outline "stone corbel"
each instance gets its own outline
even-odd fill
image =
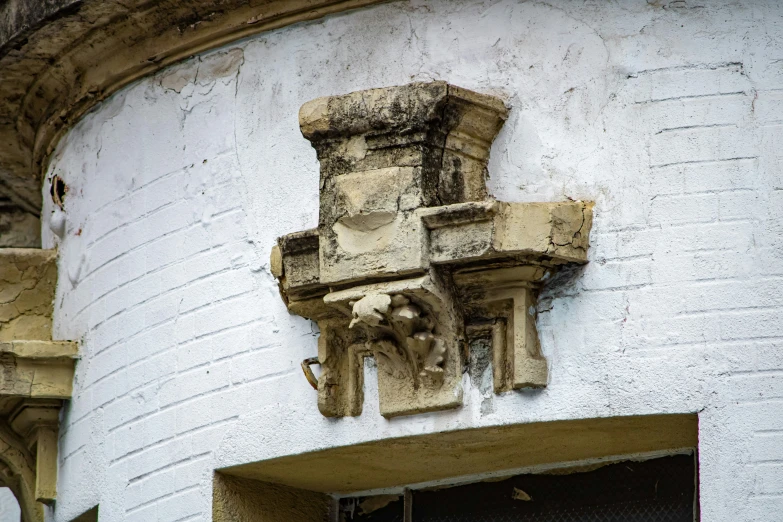
[[[26,400],[17,406],[10,416],[10,426],[25,442],[28,449],[35,458],[35,498],[37,502],[49,505],[53,504],[56,498],[57,466],[57,438],[59,422],[59,411],[62,405],[59,400],[37,401]]]
[[[3,300],[0,304],[0,404],[0,483],[13,491],[20,505],[23,522],[44,522],[43,504],[51,505],[55,502],[57,475],[57,442],[60,410],[64,400],[70,399],[77,349],[77,343],[51,340],[52,303],[57,273],[55,252],[37,249],[0,249],[0,279],[6,285],[2,288]]]
[[[0,413],[7,411],[6,416],[0,415],[0,466],[6,473],[0,481],[12,489],[19,501],[25,522],[43,521],[42,504],[52,505],[56,498],[57,468],[57,438],[59,422],[59,414],[63,401],[71,396],[73,371],[76,354],[76,343],[47,341],[0,342]]]
[[[468,274],[461,273],[454,275],[469,296],[464,298],[467,313],[471,318],[471,324],[467,327],[470,341],[482,338],[488,339],[492,348],[492,361],[494,388],[496,393],[525,388],[540,388],[546,386],[548,377],[547,361],[541,353],[536,325],[536,296],[539,286],[534,282],[541,278],[530,278],[526,270],[513,268],[482,271]]]
[[[321,208],[318,228],[282,236],[273,250],[271,267],[290,312],[318,321],[321,333],[317,358],[308,359],[303,366],[310,381],[318,387],[320,411],[327,416],[359,415],[362,411],[364,357],[373,357],[377,364],[381,414],[388,417],[458,407],[462,402],[462,382],[471,342],[483,338],[490,340],[496,392],[543,387],[547,382],[547,362],[541,352],[535,322],[536,295],[561,264],[586,262],[592,218],[591,204],[582,202],[506,203],[490,199],[485,186],[490,146],[508,112],[500,100],[439,82],[371,90],[315,100],[302,106],[300,122],[304,136],[312,142],[321,163]],[[308,367],[317,361],[322,373],[317,380]]]
[[[421,277],[356,286],[328,293],[321,297],[292,302],[288,306],[293,312],[317,321],[320,331],[318,356],[315,361],[321,365],[321,374],[315,384],[319,392],[319,407],[324,416],[353,416],[361,414],[363,402],[364,357],[374,357],[378,368],[378,384],[382,413],[388,417],[443,408],[447,404],[453,408],[461,404],[462,392],[459,384],[462,376],[465,343],[461,312],[453,306],[458,302],[445,284],[428,274]]]

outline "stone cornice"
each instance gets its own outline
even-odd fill
[[[129,83],[187,57],[252,34],[387,0],[51,0],[8,0],[0,4],[0,203],[6,197],[19,207],[36,214],[39,210],[42,167],[65,131],[96,104]]]

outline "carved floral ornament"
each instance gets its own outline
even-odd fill
[[[438,81],[365,91],[313,100],[300,108],[300,129],[316,150],[322,168],[319,228],[282,236],[272,252],[272,268],[290,312],[316,321],[321,329],[317,356],[302,363],[307,377],[317,387],[319,409],[326,417],[360,415],[363,401],[363,359],[371,355],[377,362],[381,414],[387,417],[458,407],[462,402],[462,377],[473,340],[486,339],[491,347],[495,392],[547,386],[547,363],[540,350],[535,323],[536,294],[558,267],[568,263],[586,263],[593,206],[585,202],[505,203],[489,198],[485,182],[490,148],[508,113],[503,101]],[[322,366],[317,380],[308,367],[315,362]]]

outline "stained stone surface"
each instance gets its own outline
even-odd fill
[[[363,402],[363,358],[373,356],[377,363],[381,414],[387,417],[453,408],[462,405],[462,383],[470,337],[491,337],[495,391],[546,386],[548,366],[540,351],[535,322],[535,296],[540,285],[563,263],[585,263],[592,220],[591,204],[579,202],[547,203],[501,203],[489,197],[486,187],[488,151],[509,112],[502,100],[439,82],[373,89],[305,102],[299,113],[301,132],[315,147],[320,163],[320,208],[318,228],[283,236],[272,253],[271,270],[280,282],[281,294],[292,312],[318,321],[321,329],[318,361],[323,371],[318,381],[320,411],[327,416],[360,415]]]
[[[52,341],[52,308],[57,277],[56,250],[11,248],[0,248],[0,465],[0,482],[12,487],[25,522],[43,522],[43,503],[51,505],[56,497],[59,413],[64,399],[71,399],[77,346],[73,341]],[[6,497],[0,497],[0,502],[11,502]]]
[[[0,341],[21,340],[51,340],[51,325],[52,305],[57,275],[56,252],[52,250],[28,249],[0,249]]]

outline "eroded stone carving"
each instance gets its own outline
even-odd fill
[[[383,348],[378,352],[391,361],[392,373],[401,377],[413,378],[415,386],[423,378],[441,379],[443,372],[443,365],[445,350],[443,339],[432,333],[435,325],[433,318],[424,312],[421,306],[412,303],[411,299],[402,294],[369,294],[356,301],[351,302],[353,319],[348,327],[363,326],[369,330],[376,345]]]
[[[321,328],[318,359],[322,371],[317,381],[320,411],[327,416],[359,415],[363,400],[363,359],[371,355],[377,362],[381,413],[386,417],[456,407],[462,403],[462,379],[471,339],[488,338],[492,347],[496,392],[547,385],[547,369],[535,328],[536,293],[560,264],[585,262],[592,217],[590,204],[581,202],[505,203],[489,198],[485,184],[490,146],[508,114],[501,100],[435,81],[359,92],[309,101],[299,110],[302,133],[314,145],[321,165],[321,202],[318,228],[283,236],[273,250],[271,268],[280,283],[281,294],[293,313],[315,320]]]

